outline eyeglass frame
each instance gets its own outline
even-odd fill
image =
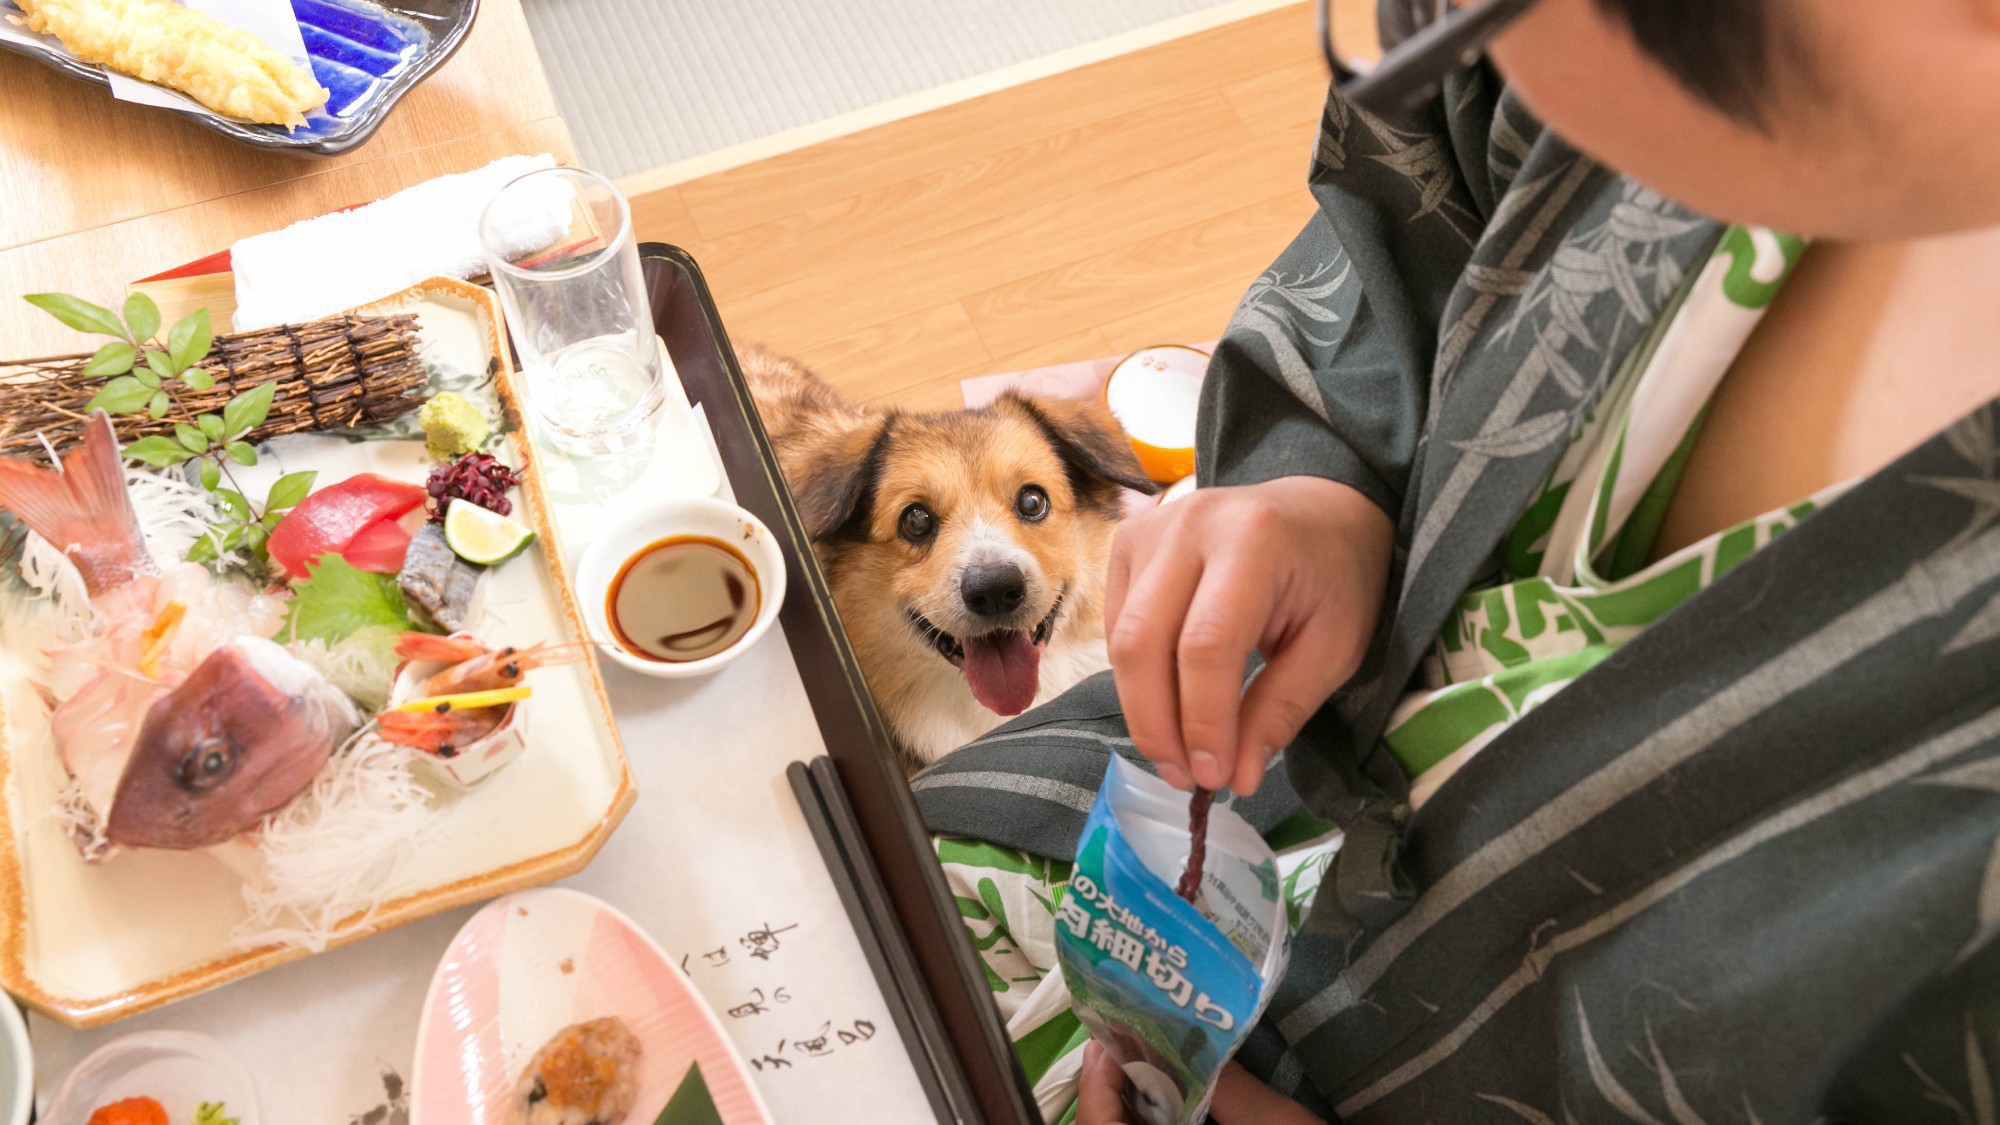
[[[1447,75],[1472,64],[1492,39],[1534,4],[1537,0],[1483,0],[1440,16],[1385,53],[1380,63],[1364,74],[1343,65],[1334,47],[1330,15],[1332,0],[1318,0],[1317,29],[1323,56],[1341,94],[1353,105],[1376,116],[1393,117],[1407,113],[1438,93]]]

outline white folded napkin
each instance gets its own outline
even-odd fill
[[[238,332],[315,319],[385,297],[433,276],[469,278],[487,271],[478,225],[484,209],[503,186],[526,173],[557,165],[551,154],[506,156],[474,171],[437,177],[355,210],[331,213],[238,241],[230,248],[237,306],[232,323]],[[574,191],[561,177],[552,177],[546,189],[496,214],[494,226],[506,257],[513,258],[552,244],[571,225]]]

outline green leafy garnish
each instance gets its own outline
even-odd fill
[[[272,404],[276,388],[275,382],[268,382],[236,396],[226,404],[222,417],[226,432],[232,436],[244,433],[263,423]]]
[[[49,313],[68,327],[84,332],[114,336],[130,341],[125,325],[108,309],[66,294],[44,293],[26,295],[26,300]]]
[[[259,384],[231,397],[220,412],[195,414],[178,396],[179,387],[202,393],[214,387],[214,376],[200,365],[215,343],[208,310],[198,309],[174,323],[160,341],[161,313],[151,297],[135,291],[124,300],[122,317],[108,309],[66,294],[30,294],[26,299],[75,330],[114,337],[88,359],[81,373],[109,378],[87,406],[114,415],[145,415],[156,422],[178,410],[172,438],[160,435],[143,438],[125,449],[124,457],[163,469],[192,461],[200,485],[215,496],[225,515],[194,543],[187,557],[194,562],[211,562],[240,547],[259,560],[267,558],[266,539],[278,513],[297,504],[309,489],[312,474],[294,474],[281,480],[261,508],[247,500],[231,474],[230,465],[255,466],[258,454],[245,438],[266,421],[276,393],[276,381]]]
[[[136,376],[127,374],[111,379],[88,404],[93,409],[101,408],[112,414],[130,413],[145,408],[154,393],[154,388],[150,388]]]
[[[239,1125],[239,1118],[228,1116],[224,1103],[201,1102],[190,1125]]]
[[[721,1119],[698,1062],[691,1065],[676,1091],[655,1120],[654,1125],[721,1125]]]
[[[395,577],[358,570],[337,554],[327,553],[306,564],[308,577],[295,583],[287,618],[285,635],[294,639],[319,639],[331,644],[339,643],[362,628],[382,625],[406,631],[415,628]]]
[[[213,340],[209,312],[205,308],[196,310],[176,323],[170,331],[168,340],[172,366],[177,372],[194,364],[209,353]],[[274,383],[263,385],[276,389]],[[270,400],[266,395],[266,406]]]
[[[266,504],[267,510],[273,512],[294,507],[306,498],[316,478],[316,470],[287,474],[274,483],[268,491]]]
[[[158,329],[161,318],[158,308],[149,296],[140,292],[134,292],[128,296],[124,304],[124,320],[133,340],[144,340],[150,338]]]
[[[80,372],[87,376],[107,376],[122,375],[131,372],[137,354],[134,346],[123,341],[113,341],[98,349]]]

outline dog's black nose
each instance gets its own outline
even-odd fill
[[[1021,568],[1011,564],[982,564],[968,567],[962,572],[960,585],[961,597],[970,611],[979,616],[1000,616],[1013,612],[1026,598],[1026,580]]]

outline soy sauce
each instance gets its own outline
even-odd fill
[[[723,540],[700,536],[676,536],[655,542],[628,559],[618,570],[607,595],[607,617],[618,642],[629,652],[641,658],[670,663],[690,662],[712,656],[730,647],[750,629],[760,610],[761,589],[754,568],[742,554]]]

